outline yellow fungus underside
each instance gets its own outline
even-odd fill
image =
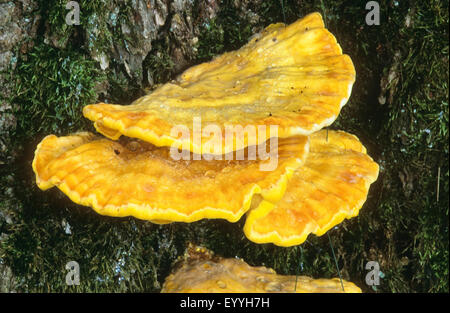
[[[244,228],[244,232],[249,239],[258,243],[266,243],[270,242],[280,246],[291,246],[303,243],[311,232],[319,236],[346,219],[357,216],[366,199],[371,184],[377,179],[379,167],[366,153],[366,149],[355,136],[341,131],[329,131],[323,130],[310,136],[310,151],[303,166],[299,167],[289,181],[286,191],[282,199],[276,202],[264,200],[255,208],[249,211]]]
[[[195,257],[197,258],[185,260],[180,267],[167,277],[164,284],[161,292],[166,293],[340,293],[344,292],[353,293],[361,293],[361,289],[354,284],[343,280],[344,289],[342,289],[341,281],[337,278],[331,279],[314,279],[305,276],[285,275],[279,275],[272,269],[264,267],[252,267],[242,260],[234,258],[230,259],[209,256],[205,257]]]
[[[122,135],[138,138],[158,146],[182,146],[198,154],[205,152],[205,144],[213,136],[196,129],[193,125],[193,117],[200,118],[203,127],[211,123],[219,126],[222,134],[236,126],[278,125],[278,137],[284,138],[295,135],[309,135],[332,123],[337,117],[342,107],[349,98],[355,78],[355,70],[349,55],[344,55],[334,36],[326,29],[320,13],[312,13],[290,25],[278,24],[269,25],[261,34],[256,35],[241,49],[218,56],[210,62],[195,66],[182,73],[177,80],[164,84],[149,94],[126,106],[101,103],[86,106],[83,110],[84,116],[93,121],[97,130],[109,138],[116,140]],[[243,140],[222,141],[222,154],[244,148],[249,145],[262,143],[270,137],[268,130],[260,133],[244,133]],[[172,132],[175,125],[185,125],[190,131],[190,138]],[[202,140],[193,140],[194,136]]]
[[[166,223],[176,221],[191,222],[205,218],[222,218],[234,223],[249,209],[253,194],[259,194],[274,200],[280,199],[285,191],[288,179],[306,157],[309,147],[308,137],[298,136],[278,141],[278,165],[274,171],[260,171],[260,164],[268,161],[255,160],[195,160],[192,153],[189,160],[173,160],[169,148],[159,148],[139,140],[133,140],[125,144],[96,136],[86,132],[64,137],[51,135],[44,138],[36,149],[33,164],[37,185],[43,190],[56,186],[66,194],[75,203],[91,207],[100,214],[119,217],[132,216],[157,223]]]

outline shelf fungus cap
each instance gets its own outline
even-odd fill
[[[193,256],[188,256],[182,263],[175,267],[175,271],[166,278],[161,292],[166,293],[340,293],[344,292],[353,293],[361,293],[361,289],[352,283],[342,280],[342,286],[339,278],[330,279],[315,279],[305,276],[285,275],[279,275],[272,269],[265,267],[253,267],[249,265],[241,259],[233,258],[228,259],[214,256],[213,253],[201,247],[190,247],[191,251],[195,249]]]
[[[263,32],[252,37],[248,43],[238,50],[220,55],[209,62],[200,64],[190,68],[180,75],[177,80],[162,85],[149,94],[138,99],[130,105],[123,105],[99,103],[86,106],[83,110],[84,116],[92,121],[98,131],[109,138],[116,140],[122,135],[138,138],[158,146],[182,145],[184,149],[200,154],[205,152],[205,143],[211,140],[212,134],[195,125],[217,125],[221,133],[231,132],[236,128],[277,125],[278,131],[277,137],[283,138],[295,135],[308,135],[330,124],[335,120],[350,96],[355,77],[355,70],[349,55],[344,55],[335,37],[326,29],[320,13],[312,13],[289,25],[279,23],[268,26]],[[244,137],[236,140],[222,142],[222,153],[226,153],[244,148],[253,144],[261,144],[271,136],[267,130],[258,128],[256,132],[245,132]],[[188,134],[181,134],[177,131],[179,126]],[[202,123],[195,123],[194,118]]]
[[[320,236],[345,219],[357,216],[366,199],[370,186],[378,177],[379,167],[366,153],[366,149],[355,136],[341,131],[329,131],[323,130],[310,135],[310,152],[305,163],[295,171],[281,200],[275,202],[264,199],[254,208],[249,211],[244,229],[247,238],[257,243],[273,243],[280,246],[291,246],[303,243],[310,233]]]
[[[309,148],[309,137],[299,136],[279,140],[277,152],[267,160],[249,157],[253,153],[250,147],[243,152],[244,160],[237,159],[237,154],[233,159],[209,160],[203,159],[195,160],[194,154],[188,153],[190,160],[175,160],[170,149],[156,147],[146,142],[124,138],[118,142],[99,137],[87,132],[63,137],[52,135],[46,136],[36,148],[33,164],[37,185],[44,190],[57,185],[74,203],[92,207],[99,214],[118,217],[131,216],[157,223],[180,222],[191,222],[206,218],[222,218],[234,223],[249,209],[253,195],[257,194],[274,200],[280,199],[286,188],[288,178],[305,159]],[[276,160],[276,166],[270,171],[262,171],[260,166]]]

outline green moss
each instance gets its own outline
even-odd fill
[[[295,21],[300,17],[312,12],[307,9],[308,6],[315,6],[314,2],[309,4],[303,5],[297,0],[271,0],[267,1],[262,1],[259,5],[251,3],[249,7],[253,12],[257,12],[260,17],[260,21],[259,25],[263,27],[267,26],[272,23],[277,23],[281,22],[289,24]]]
[[[66,134],[71,131],[75,131],[85,128],[85,120],[82,116],[82,107],[96,100],[95,85],[104,78],[96,68],[95,63],[76,51],[70,50],[58,50],[50,46],[43,44],[37,46],[25,57],[19,61],[16,74],[16,86],[15,95],[12,101],[17,107],[15,114],[18,123],[16,134],[22,137],[34,135],[39,132],[46,133]]]
[[[394,48],[400,51],[402,58],[399,70],[399,80],[394,99],[391,103],[384,127],[378,138],[391,148],[385,151],[386,169],[386,188],[382,203],[385,208],[383,219],[394,227],[396,236],[395,250],[398,254],[398,259],[408,258],[408,265],[403,268],[403,276],[412,275],[405,290],[422,290],[430,292],[448,292],[448,271],[449,257],[448,210],[449,206],[448,187],[448,158],[449,146],[448,123],[449,118],[448,97],[448,52],[448,2],[446,8],[440,1],[432,1],[427,4],[418,4],[413,9],[411,27],[402,27],[399,33],[399,38],[408,44],[397,44]],[[440,188],[439,199],[437,194],[438,172]],[[391,288],[395,290],[404,290],[401,285]]]
[[[202,25],[197,46],[197,61],[206,61],[217,55],[227,51],[236,50],[246,43],[252,34],[252,25],[244,18],[239,13],[239,9],[234,6],[233,1],[225,0],[221,2],[221,6],[219,11],[214,19],[207,21]]]
[[[146,84],[152,86],[164,83],[170,80],[173,75],[173,70],[174,64],[170,55],[169,48],[168,37],[165,39],[157,41],[152,44],[152,49],[145,59],[143,63],[143,67],[146,71],[151,77],[147,77]],[[150,79],[153,81],[148,81]]]
[[[80,43],[86,42],[89,50],[94,51],[99,54],[108,50],[111,45],[111,41],[114,39],[114,34],[121,34],[119,26],[115,22],[118,17],[125,19],[127,15],[122,12],[121,7],[117,10],[111,10],[111,2],[102,0],[100,1],[94,1],[84,0],[78,1],[80,9],[80,25],[67,25],[66,20],[66,15],[70,12],[66,7],[67,1],[59,0],[52,0],[50,1],[41,1],[39,6],[41,14],[45,18],[48,35],[55,37],[60,45],[65,45],[70,40]],[[109,12],[109,14],[105,16],[105,12]]]
[[[198,56],[199,60],[208,60],[217,55],[224,49],[224,32],[222,28],[217,25],[216,19],[212,19],[209,24],[203,24],[202,31],[199,37],[199,41],[197,46]]]

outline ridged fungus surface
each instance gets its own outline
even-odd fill
[[[176,267],[175,271],[166,278],[161,292],[166,293],[340,293],[344,292],[353,293],[361,293],[361,289],[354,284],[343,280],[341,286],[341,282],[339,278],[330,279],[315,279],[305,276],[285,275],[279,275],[272,269],[265,267],[253,267],[249,265],[241,259],[233,258],[228,259],[214,256],[212,252],[202,247],[197,247],[191,245],[184,260]]]
[[[344,55],[334,36],[326,29],[320,13],[313,13],[289,25],[280,23],[270,25],[261,33],[256,35],[241,49],[221,55],[209,62],[192,67],[180,75],[177,80],[164,84],[149,94],[138,99],[130,105],[123,105],[99,103],[86,106],[83,110],[84,116],[93,121],[97,130],[108,138],[117,139],[122,135],[138,138],[158,146],[182,146],[186,149],[198,154],[205,153],[205,144],[214,136],[209,133],[202,132],[201,128],[194,125],[193,119],[197,118],[205,126],[211,123],[218,126],[222,135],[238,127],[278,125],[278,137],[283,138],[295,135],[309,135],[331,124],[337,117],[341,109],[348,99],[355,79],[355,70],[349,55]],[[222,153],[226,153],[262,143],[272,136],[267,129],[259,129],[255,132],[244,132],[243,138],[236,136],[236,140],[222,140]],[[183,135],[175,131],[180,124],[190,133]]]
[[[270,242],[280,246],[291,246],[303,243],[311,232],[319,236],[346,219],[357,216],[366,199],[371,184],[377,179],[379,167],[366,153],[366,149],[355,136],[342,131],[329,131],[323,130],[310,135],[310,151],[304,164],[297,169],[288,183],[286,191],[281,200],[275,202],[265,199],[249,212],[244,229],[246,236],[251,240],[258,243],[266,243]]]
[[[115,141],[98,137],[91,133],[85,132],[63,137],[51,135],[44,138],[36,149],[33,164],[37,185],[43,190],[56,186],[76,203],[91,207],[100,214],[119,217],[130,216],[159,223],[174,222],[191,222],[206,218],[222,218],[234,223],[249,209],[253,195],[257,194],[273,200],[280,199],[285,191],[288,178],[305,159],[309,148],[309,137],[301,136],[291,137],[278,141],[277,166],[273,171],[260,171],[260,165],[267,161],[248,158],[250,149],[245,149],[244,160],[195,160],[191,152],[189,160],[173,160],[170,149],[158,147],[139,140]]]

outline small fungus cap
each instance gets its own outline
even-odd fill
[[[343,280],[344,289],[343,291],[340,279],[313,279],[307,276],[283,275],[278,275],[273,269],[265,267],[253,267],[249,265],[241,259],[234,258],[228,259],[214,256],[211,252],[201,247],[197,247],[193,257],[187,256],[183,262],[176,267],[175,271],[166,278],[161,292],[166,293],[340,293],[344,292],[353,293],[360,293],[361,289],[352,283]],[[205,253],[205,257],[201,257],[201,253]]]

